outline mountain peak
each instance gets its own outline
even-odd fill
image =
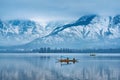
[[[113,21],[114,25],[116,25],[120,23],[120,15],[116,15],[115,17],[114,15]]]
[[[10,44],[19,45],[16,43],[22,44],[27,44],[27,46],[34,47],[39,46],[37,47],[43,46],[47,47],[51,46],[56,47],[63,47],[81,48],[102,48],[107,47],[111,48],[120,47],[119,43],[120,39],[120,24],[119,26],[120,20],[120,15],[112,16],[107,16],[89,15],[86,15],[82,16],[77,20],[69,23],[67,22],[62,23],[57,21],[57,23],[53,23],[49,24],[45,27],[39,25],[37,25],[41,23],[36,23],[35,21],[27,20],[11,20],[7,22],[3,21],[0,21],[0,26],[4,26],[0,28],[0,44],[8,44],[7,42],[12,43]],[[24,46],[26,45],[22,45]]]
[[[21,20],[15,19],[17,20],[9,20],[11,21],[7,22],[13,26],[22,26],[26,27],[31,26],[35,26],[35,22],[30,20]]]
[[[96,15],[87,15],[80,17],[76,22],[75,21],[76,25],[88,25],[94,17],[98,16]]]
[[[90,24],[91,20],[92,22],[92,18],[93,20],[96,15],[86,15],[81,17],[79,19],[73,23],[62,25],[64,26],[59,26],[53,30],[50,34],[51,35],[55,35],[65,29],[71,27],[83,25],[87,25]],[[48,36],[49,36],[49,35],[48,34]]]

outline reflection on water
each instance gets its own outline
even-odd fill
[[[40,55],[34,56],[16,56],[18,55],[12,56],[6,56],[0,55],[0,80],[120,80],[120,57],[116,56],[105,56],[107,57],[100,56],[96,57],[84,56],[78,56],[80,55],[74,56],[66,56],[72,59],[73,58],[79,59],[79,62],[75,63],[76,64],[71,64],[63,66],[61,66],[61,63],[57,62],[60,57],[61,56],[44,56]]]

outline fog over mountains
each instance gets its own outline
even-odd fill
[[[120,48],[120,15],[110,16],[89,15],[88,15],[83,15],[85,16],[82,16],[75,21],[73,20],[72,22],[60,21],[49,22],[46,26],[42,26],[41,23],[36,22],[31,20],[8,20],[6,21],[0,20],[0,45],[1,47],[10,46],[8,47],[14,46],[26,48],[38,48],[42,47],[63,48],[80,48],[84,49],[89,48],[104,48],[102,49],[111,48]]]

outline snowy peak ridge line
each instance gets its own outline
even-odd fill
[[[36,22],[28,20],[12,20],[8,21],[5,21],[1,23],[3,24],[1,29],[6,30],[7,28],[9,33],[9,28],[16,29],[14,28],[18,28],[20,32],[24,33],[23,34],[27,31],[29,30],[27,29],[31,29],[30,28],[34,30],[32,30],[33,32],[36,27],[37,29],[37,26],[41,26],[36,23]]]
[[[42,46],[46,45],[44,46],[52,45],[58,47],[56,46],[60,46],[62,47],[66,45],[67,46],[71,46],[71,45],[75,47],[77,46],[78,47],[84,46],[84,47],[92,45],[92,42],[97,44],[93,44],[98,46],[105,47],[102,45],[106,44],[106,48],[108,44],[110,48],[112,46],[118,47],[120,36],[120,15],[112,16],[108,16],[90,15],[84,15],[86,16],[81,16],[78,20],[71,22],[59,21],[49,22],[46,26],[42,26],[40,25],[41,23],[36,22],[32,20],[12,20],[4,21],[0,20],[0,44],[1,46],[8,45],[18,45],[29,44],[29,46],[35,45],[34,46],[34,47],[38,46],[38,47]],[[102,43],[103,41],[104,43],[104,44]],[[83,43],[85,44],[80,44]],[[70,42],[72,43],[69,43]]]
[[[113,24],[116,25],[120,23],[120,15],[116,15],[113,19]]]
[[[79,19],[73,23],[68,24],[61,26],[58,27],[53,30],[50,34],[50,35],[54,35],[63,30],[70,27],[82,25],[86,25],[90,24],[90,23],[92,20],[96,15],[85,15],[87,16],[83,16]]]
[[[84,38],[91,39],[103,39],[110,38],[108,39],[120,38],[120,34],[119,17],[118,15],[113,17],[114,16],[104,16],[90,15],[86,15],[88,16],[83,16],[78,20],[72,23],[67,24],[60,26],[57,27],[53,29],[49,35],[48,35],[44,37],[55,36],[55,35],[58,36],[66,37],[66,40],[69,36],[69,38],[73,36],[75,36],[72,38],[77,39],[75,38],[79,39],[77,38],[82,39],[82,38],[86,39]],[[115,23],[115,19],[116,21],[117,24],[118,25],[113,24]],[[116,18],[118,19],[116,20],[115,17]],[[61,41],[61,38],[60,39]]]
[[[5,46],[10,45],[10,46],[13,45],[17,45],[21,44],[19,45],[24,44],[30,42],[35,39],[39,37],[44,36],[45,29],[44,31],[44,29],[40,24],[30,20],[16,20],[2,21],[0,19],[0,39],[1,37],[0,44],[3,45],[7,45]]]
[[[119,16],[102,16],[90,15],[86,15],[88,16],[83,16],[79,19],[74,22],[63,25],[55,26],[51,32],[51,33],[44,37],[40,38],[38,38],[28,44],[29,46],[32,45],[39,46],[44,47],[42,46],[48,47],[46,46],[55,47],[61,47],[69,48],[67,47],[74,48],[119,48],[120,46],[119,41],[120,43],[120,27]]]

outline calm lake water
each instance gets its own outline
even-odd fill
[[[0,54],[0,80],[120,80],[120,54],[96,54],[96,56],[91,56],[88,54],[51,54],[47,53],[49,54]],[[66,59],[67,57],[72,60],[74,58],[78,60],[78,62],[73,63],[71,62],[67,64],[68,63],[62,62],[64,63],[59,62],[60,59]]]

